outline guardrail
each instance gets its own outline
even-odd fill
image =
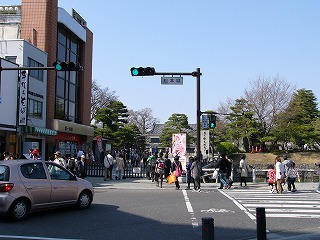
[[[316,170],[312,169],[300,169],[298,170],[301,182],[318,182],[319,180],[319,175],[318,175]],[[252,175],[251,175],[253,183],[254,182],[260,182],[262,181],[267,182],[268,178],[268,169],[253,169],[252,171]]]

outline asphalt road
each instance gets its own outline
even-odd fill
[[[82,211],[70,208],[47,211],[33,214],[25,221],[16,223],[8,222],[4,219],[0,218],[0,239],[109,239],[133,239],[137,240],[154,239],[197,240],[202,239],[202,219],[208,219],[213,222],[214,239],[233,239],[237,240],[256,239],[257,235],[257,226],[255,214],[256,207],[265,206],[267,215],[266,226],[268,239],[320,239],[319,229],[320,216],[317,212],[320,208],[320,195],[315,192],[318,183],[297,183],[298,192],[294,193],[274,194],[269,193],[267,184],[251,184],[245,189],[236,186],[229,190],[217,190],[218,184],[214,183],[203,184],[201,193],[185,190],[186,184],[182,182],[180,190],[175,190],[173,185],[165,183],[162,189],[158,188],[151,181],[144,179],[109,180],[105,181],[99,178],[87,178],[95,187],[95,194],[94,201],[90,209]]]

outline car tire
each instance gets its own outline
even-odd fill
[[[27,200],[23,199],[17,199],[11,206],[9,212],[9,218],[14,221],[20,221],[26,219],[28,215],[30,210],[30,206]]]
[[[77,205],[78,208],[81,209],[86,209],[90,207],[91,205],[92,199],[92,195],[90,191],[85,191],[81,192],[78,198]]]

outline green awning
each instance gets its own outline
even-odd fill
[[[23,127],[23,132],[26,133],[39,133],[45,135],[54,136],[58,134],[58,132],[57,131],[46,128],[40,127],[24,126]]]

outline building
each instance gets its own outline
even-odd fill
[[[81,64],[83,71],[77,72],[66,72],[49,70],[38,72],[47,76],[46,97],[41,109],[45,110],[45,129],[57,131],[57,135],[51,134],[46,134],[46,130],[40,133],[46,135],[43,154],[47,158],[58,150],[64,155],[68,156],[76,153],[79,148],[90,154],[91,152],[91,145],[94,131],[90,124],[91,102],[92,68],[93,34],[87,27],[86,21],[72,8],[72,16],[63,9],[58,7],[58,0],[40,0],[35,2],[30,0],[23,0],[20,6],[0,6],[0,29],[3,33],[0,39],[1,41],[17,39],[24,40],[38,49],[47,54],[46,66],[51,66],[55,62],[76,62]],[[27,67],[36,66],[42,66],[41,62],[28,62],[23,62]],[[28,98],[32,98],[32,93],[28,92]],[[28,120],[27,127],[33,126]],[[29,134],[34,134],[33,128]]]
[[[165,148],[161,147],[160,136],[165,125],[166,124],[154,124],[152,129],[148,132],[146,134],[146,147],[150,149],[155,149],[165,151],[169,149],[163,149]],[[192,129],[193,130],[188,130],[188,133],[192,135],[194,137],[196,137],[196,124],[189,124],[189,125]],[[190,153],[194,152],[196,147],[195,144],[189,144],[191,145],[187,145],[187,152]],[[171,150],[168,151],[171,152]]]

